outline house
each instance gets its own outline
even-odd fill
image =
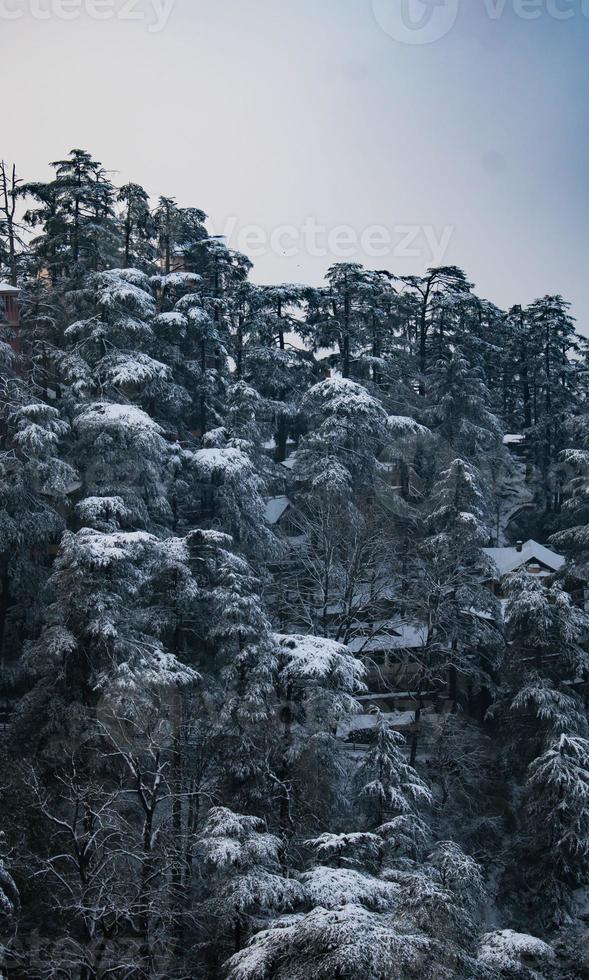
[[[364,745],[368,743],[378,722],[378,716],[374,709],[378,710],[395,730],[406,737],[415,732],[417,728],[415,710],[390,710],[389,706],[372,698],[371,710],[356,715],[337,727],[337,737],[353,745]]]
[[[265,518],[267,523],[275,527],[282,524],[284,518],[292,509],[292,505],[290,499],[285,495],[268,498],[265,502]]]
[[[485,554],[491,561],[495,570],[493,576],[489,581],[492,590],[496,596],[503,597],[505,579],[511,574],[522,569],[526,570],[529,574],[544,580],[551,579],[554,575],[562,570],[566,563],[566,559],[562,556],[533,540],[524,543],[519,541],[516,546],[483,549]]]
[[[165,253],[161,253],[158,260],[162,273],[166,273],[166,267],[169,260],[169,269],[170,273],[183,272],[192,272],[185,254],[179,247],[171,248],[169,257]]]
[[[413,467],[400,458],[396,458],[390,461],[381,462],[380,467],[385,479],[390,483],[392,489],[396,491],[406,500],[418,500],[424,497],[425,489],[425,482],[419,475]]]
[[[357,636],[347,642],[348,649],[364,662],[367,672],[366,679],[371,697],[381,700],[384,694],[390,700],[391,691],[395,691],[394,706],[404,710],[416,705],[416,693],[420,685],[419,681],[427,642],[427,627],[423,624],[396,623],[387,626],[384,632],[371,637]],[[406,692],[402,698],[397,692]]]
[[[365,636],[359,635],[348,641],[348,648],[357,656],[374,660],[379,666],[388,670],[392,665],[396,665],[399,659],[399,654],[423,650],[427,644],[427,625],[417,623],[395,622],[383,624],[382,630],[372,635]]]
[[[297,451],[297,442],[289,435],[284,443],[278,443],[276,437],[273,437],[263,443],[262,447],[266,455],[272,459],[277,464],[281,466]]]
[[[281,462],[280,465],[285,471],[292,472],[295,468],[297,457],[297,452],[295,451],[286,459]]]
[[[506,434],[503,439],[503,445],[508,449],[510,453],[521,461],[525,460],[527,452],[527,440],[525,435],[521,434]]]
[[[0,329],[7,334],[7,341],[16,353],[20,353],[20,319],[19,298],[20,290],[6,282],[0,282]]]

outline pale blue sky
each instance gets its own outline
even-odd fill
[[[431,242],[452,234],[442,260],[462,265],[483,295],[505,306],[557,291],[571,300],[581,328],[589,332],[589,292],[587,223],[589,2],[563,0],[442,0],[458,6],[455,24],[435,43],[409,45],[394,39],[402,0],[175,0],[164,30],[152,32],[155,0],[106,0],[106,15],[127,6],[145,19],[95,21],[88,12],[68,23],[56,15],[58,0],[0,0],[0,29],[2,33],[3,130],[2,151],[28,179],[45,177],[48,162],[75,146],[87,147],[122,179],[142,182],[151,193],[175,195],[181,204],[201,206],[210,216],[213,232],[255,224],[268,235],[283,224],[299,228],[309,218],[325,229],[318,255],[310,255],[301,237],[296,254],[288,258],[269,249],[256,261],[256,280],[319,282],[332,260],[326,231],[348,225],[358,237],[358,248],[348,257],[401,274],[419,270],[432,262]],[[361,235],[374,224],[388,227],[397,253],[375,259],[362,253]],[[415,226],[417,255],[404,259],[399,226]],[[70,0],[72,17],[81,5],[95,0]],[[409,0],[414,13],[424,13],[422,0]],[[23,12],[17,20],[2,19],[5,10]],[[450,16],[452,8],[434,9],[434,16]],[[560,10],[574,14],[568,21],[554,17]],[[52,11],[48,20],[37,19],[42,10]]]

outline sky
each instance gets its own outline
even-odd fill
[[[589,72],[585,69],[589,37],[589,0],[0,0],[3,156],[14,162],[25,179],[45,179],[51,174],[48,164],[76,146],[88,149],[114,173],[114,180],[140,182],[153,196],[174,195],[180,205],[201,207],[209,216],[209,228],[254,258],[256,282],[320,282],[333,261],[356,261],[400,275],[419,272],[434,264],[460,264],[482,295],[503,307],[559,292],[569,300],[581,331],[589,334],[588,135]]]

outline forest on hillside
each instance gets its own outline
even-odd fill
[[[478,296],[466,273],[452,265],[405,277],[351,263],[333,264],[321,286],[255,284],[249,259],[207,232],[205,212],[164,197],[152,202],[140,184],[113,185],[110,172],[84,150],[74,150],[40,183],[2,163],[0,178],[0,978],[14,980],[588,980],[589,972],[589,349],[561,295],[505,310]]]

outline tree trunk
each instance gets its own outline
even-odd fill
[[[200,429],[201,437],[203,437],[207,430],[207,408],[206,385],[207,378],[206,369],[207,352],[206,349],[206,342],[204,339],[201,343],[201,361],[202,383],[202,391],[200,399]]]
[[[279,349],[284,352],[285,349],[285,337],[284,332],[281,325],[280,325],[278,338],[279,342]],[[281,300],[278,300],[277,307],[277,315],[280,323],[282,319],[282,304]]]
[[[281,414],[277,418],[276,445],[274,459],[276,463],[283,463],[287,458],[287,452],[288,434],[289,430],[288,421],[285,415]]]
[[[10,605],[10,579],[8,569],[8,560],[4,558],[0,564],[0,672],[0,676],[4,676],[6,657],[5,659],[4,641],[7,618]]]
[[[17,186],[16,168],[13,164],[10,182],[7,175],[6,165],[3,160],[0,164],[0,174],[3,203],[0,210],[4,215],[6,223],[6,230],[8,242],[10,281],[13,286],[17,287],[16,237],[15,219],[16,207],[16,198],[15,194]]]

